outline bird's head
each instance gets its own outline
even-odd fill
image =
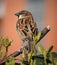
[[[15,15],[18,16],[18,19],[22,19],[28,17],[32,17],[33,20],[33,18],[32,14],[28,11],[27,10],[23,10],[21,11],[16,13]]]

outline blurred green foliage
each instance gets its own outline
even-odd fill
[[[10,60],[9,58],[5,64],[6,65],[15,65],[15,62],[14,57],[11,57]]]
[[[13,40],[9,40],[9,38],[7,37],[0,37],[0,59],[4,59],[8,54],[8,50],[9,46],[11,46],[13,42]]]
[[[5,48],[11,45],[13,41],[14,40],[10,40],[6,37],[0,37],[0,46],[4,46]]]
[[[38,33],[38,35],[34,37],[33,36],[33,41],[34,43],[32,47],[33,51],[31,49],[30,53],[26,54],[26,52],[23,53],[23,55],[21,65],[57,65],[57,53],[56,52],[52,52],[53,46],[53,45],[48,49],[47,50],[43,48],[43,47],[40,43],[36,43],[38,44],[38,49],[40,53],[38,55],[35,48],[36,42],[40,39],[41,33],[42,32]],[[24,59],[28,58],[27,59],[27,60]],[[24,57],[25,56],[27,57]]]
[[[45,49],[44,49],[42,45],[39,43],[37,43],[38,47],[39,53],[37,52],[35,47],[36,43],[40,38],[41,34],[41,32],[39,32],[37,36],[33,36],[32,34],[32,37],[33,41],[32,39],[33,44],[31,44],[32,47],[30,52],[28,53],[27,54],[26,49],[23,49],[23,55],[22,53],[21,63],[18,65],[57,65],[57,53],[56,52],[52,52],[53,46],[53,45],[49,47],[51,48]],[[8,55],[6,55],[8,51],[8,47],[12,44],[13,41],[8,39],[9,38],[4,37],[0,37],[0,47],[1,47],[0,50],[0,58],[2,56],[4,51],[1,49],[3,47],[7,48],[6,49],[5,57],[6,56]],[[15,65],[15,61],[14,57],[10,57],[10,59],[8,59],[5,63],[5,65]],[[28,50],[29,50],[29,49],[28,48]]]

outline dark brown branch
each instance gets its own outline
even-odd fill
[[[36,44],[47,34],[50,30],[49,24],[48,26],[44,28],[41,32],[41,37],[40,38],[36,43]]]

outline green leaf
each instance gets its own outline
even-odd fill
[[[2,56],[3,52],[3,50],[0,50],[0,58]]]
[[[41,44],[38,44],[38,48],[40,52],[40,53],[44,55],[45,50],[44,49]]]
[[[35,65],[46,65],[44,63],[44,59],[40,58],[39,58],[35,56],[34,58],[34,62],[33,65],[34,65],[35,62]]]
[[[11,45],[13,41],[8,39],[7,37],[1,37],[0,40],[0,45],[4,46],[5,47],[10,46]]]
[[[55,65],[57,65],[57,60],[54,60]]]
[[[31,62],[32,54],[32,53],[31,51],[28,55],[28,62]]]
[[[15,62],[14,57],[11,57],[10,60],[9,58],[5,64],[8,65],[15,65]]]
[[[57,53],[55,52],[51,52],[53,57],[53,58],[57,58]]]
[[[3,44],[2,45],[3,42],[3,37],[0,37],[0,48]]]
[[[33,36],[33,39],[36,45],[36,42],[40,39],[41,33],[40,31],[37,35],[38,36]]]
[[[39,59],[44,60],[44,57],[41,53],[40,55],[32,56],[33,61],[35,59]],[[51,63],[51,62],[48,57],[46,60],[47,63]]]

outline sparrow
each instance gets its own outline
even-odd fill
[[[16,29],[21,39],[24,40],[31,36],[31,34],[35,35],[35,37],[38,33],[38,29],[35,21],[34,20],[32,15],[31,12],[30,12],[26,10],[21,10],[23,11],[20,11],[15,14],[18,18],[18,21],[16,23]]]

